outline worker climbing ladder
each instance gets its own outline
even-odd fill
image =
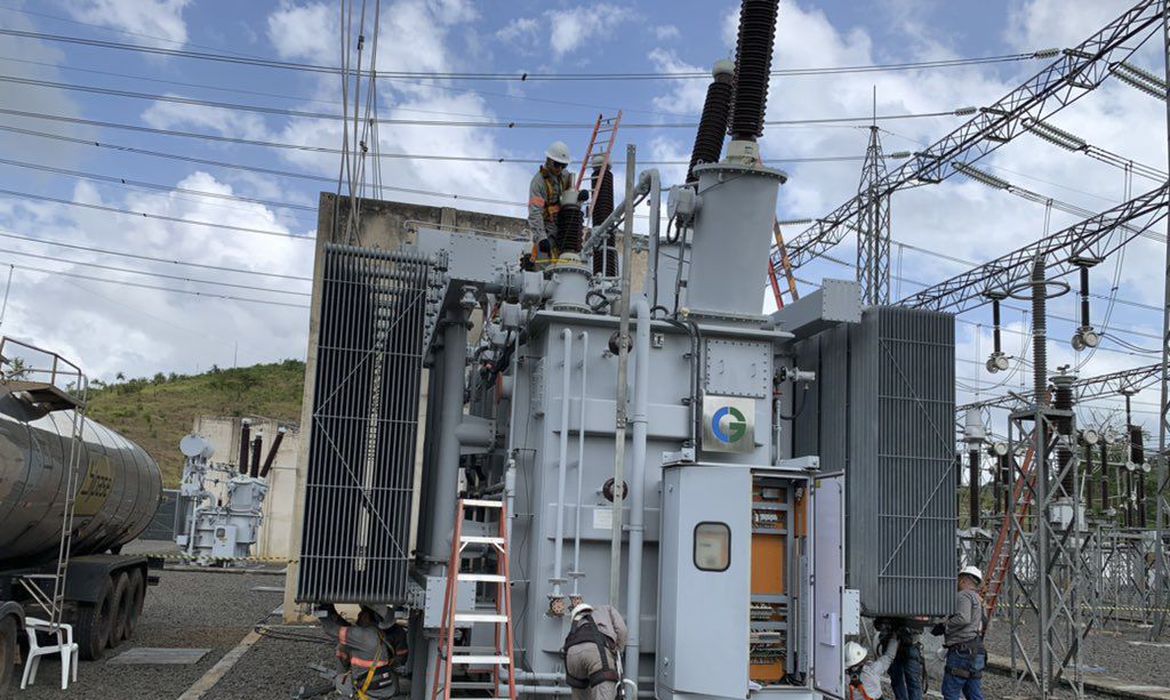
[[[44,611],[53,627],[62,622],[68,567],[70,561],[83,446],[87,381],[80,368],[55,353],[9,338],[0,338],[0,363],[4,368],[0,382],[4,394],[20,394],[34,405],[48,412],[71,410],[71,438],[65,475],[65,498],[61,515],[62,521],[57,560],[53,574],[32,573],[20,578],[21,585]],[[27,355],[48,359],[49,367],[29,366],[22,360]]]
[[[586,175],[590,167],[596,167],[600,168],[597,174],[593,179],[593,185],[587,205],[591,207],[595,201],[603,178],[611,165],[611,157],[616,141],[623,113],[619,111],[616,116],[606,117],[602,114],[598,115],[585,155],[581,162],[581,168],[576,183],[576,187],[579,191],[583,186]],[[592,162],[595,154],[601,157],[600,163],[594,165]]]
[[[798,301],[799,297],[792,265],[788,256],[784,239],[779,221],[774,219],[773,232],[774,241],[777,249],[774,260],[772,255],[769,256],[769,266],[768,273],[776,304],[778,309],[785,306],[783,294],[776,270],[778,262],[781,271],[784,275],[790,302]]]
[[[465,697],[483,697],[482,683],[459,683],[452,680],[455,666],[467,668],[491,667],[491,697],[497,696],[502,684],[507,684],[507,698],[516,700],[517,696],[514,674],[514,645],[509,567],[509,549],[506,505],[500,500],[460,499],[458,503],[451,555],[448,563],[445,596],[438,645],[439,662],[435,666],[432,700]],[[477,585],[482,583],[497,586],[494,612],[478,610],[458,610],[459,584]],[[463,531],[470,508],[499,511],[495,534],[469,535]],[[463,571],[464,551],[470,547],[485,547],[496,554],[496,573]],[[464,639],[473,639],[472,630],[477,623],[493,626],[494,648],[478,649],[465,645],[455,646],[455,628],[465,629]],[[465,690],[465,695],[452,695],[453,691]]]
[[[1034,459],[1034,448],[1029,448],[1013,488],[1011,498],[1014,505],[1014,513],[1005,515],[993,548],[982,594],[988,617],[988,624],[993,619],[1004,584],[1012,568],[1012,561],[1018,540],[1022,532],[1022,526],[1017,526],[1015,522],[1021,522],[1027,517],[1032,506],[1035,482],[1035,474],[1032,466]]]

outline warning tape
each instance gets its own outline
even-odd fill
[[[136,555],[172,561],[203,562],[245,562],[290,564],[296,561],[283,557],[265,557],[257,556],[235,557],[225,557],[195,556],[190,554],[169,552],[165,553],[144,553]]]
[[[1080,606],[1081,611],[1122,612],[1139,612],[1162,613],[1170,613],[1170,608],[1162,608],[1142,607],[1134,606],[1130,607],[1124,606],[1094,606],[1085,604]],[[1010,604],[1000,604],[996,607],[1005,608],[1028,609],[1034,608],[1033,606],[1022,604],[1008,605]]]

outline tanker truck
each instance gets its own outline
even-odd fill
[[[161,474],[157,463],[143,449],[112,430],[78,415],[80,403],[52,381],[30,381],[26,368],[15,372],[0,369],[0,693],[12,677],[18,644],[22,639],[25,616],[47,618],[36,599],[52,595],[66,515],[70,464],[75,464],[71,551],[65,566],[62,621],[72,624],[81,659],[96,659],[133,634],[144,602],[147,585],[158,582],[148,571],[149,557],[119,554],[121,547],[139,535],[150,522],[161,500]],[[11,339],[0,340],[0,367],[10,367]]]

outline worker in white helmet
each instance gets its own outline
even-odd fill
[[[570,629],[563,646],[567,682],[574,700],[612,700],[616,697],[621,679],[621,659],[629,636],[625,621],[616,609],[608,605],[594,607],[584,602],[574,607],[570,615]]]
[[[868,650],[862,645],[852,641],[845,645],[845,663],[849,681],[846,700],[880,700],[882,696],[882,676],[887,672],[897,653],[899,642],[895,637],[887,643],[881,656],[870,662]]]
[[[564,192],[573,189],[572,175],[568,171],[567,167],[571,161],[568,147],[564,142],[556,141],[547,148],[545,161],[530,183],[528,206],[528,225],[533,241],[533,258],[549,258],[555,256],[556,238],[556,222],[561,203],[561,197]]]
[[[957,592],[954,613],[933,627],[932,632],[935,636],[944,635],[944,645],[947,650],[945,670],[941,690],[944,700],[958,700],[960,695],[968,700],[983,700],[981,681],[982,673],[986,665],[986,652],[983,642],[985,624],[983,603],[978,590],[983,580],[983,575],[980,569],[974,566],[966,566],[958,573]]]

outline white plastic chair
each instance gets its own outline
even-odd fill
[[[72,668],[72,681],[77,682],[77,673],[79,646],[73,640],[72,625],[63,623],[55,625],[48,621],[30,617],[25,617],[25,625],[29,643],[28,655],[25,661],[21,689],[25,689],[30,682],[35,683],[40,657],[60,653],[61,661],[61,689],[67,689]],[[43,632],[51,635],[55,634],[57,643],[43,646],[39,643],[37,632]]]

